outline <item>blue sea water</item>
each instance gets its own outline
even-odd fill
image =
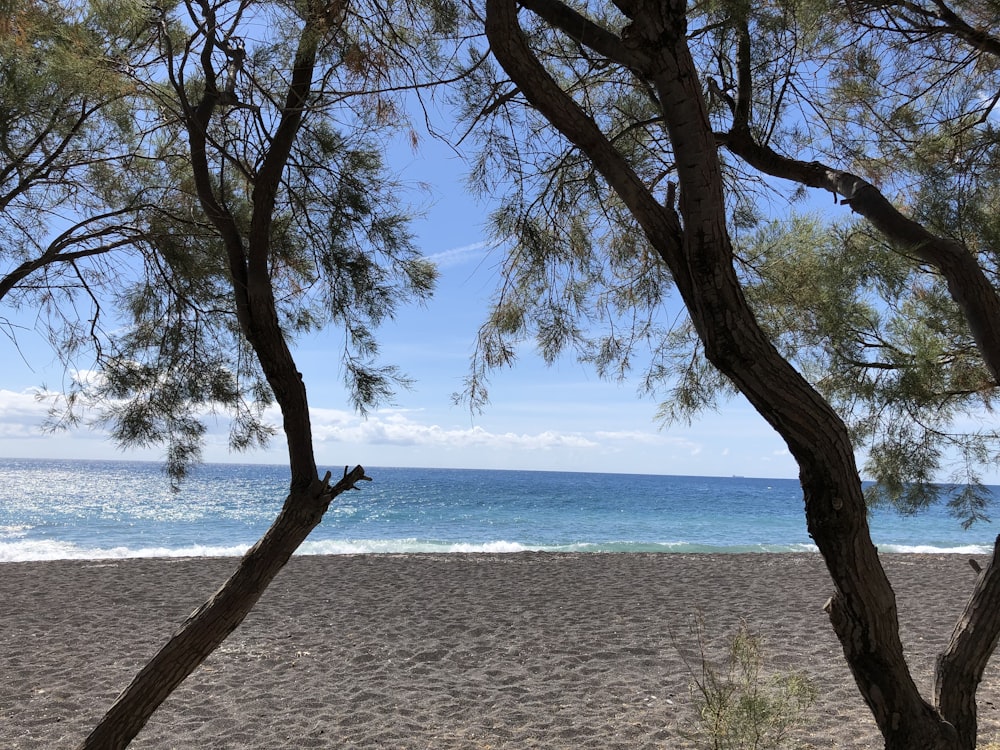
[[[806,530],[800,489],[796,480],[477,470],[367,468],[374,481],[335,500],[323,522],[299,551],[303,554],[415,552],[508,552],[532,550],[599,552],[790,552],[814,549]],[[288,487],[286,466],[214,464],[199,466],[177,494],[171,491],[160,464],[117,461],[71,461],[0,459],[0,561],[87,558],[238,555],[246,551],[275,517]],[[872,513],[872,536],[882,551],[988,553],[997,532],[991,524],[980,524],[967,531],[941,507],[915,516],[901,516],[890,510]]]

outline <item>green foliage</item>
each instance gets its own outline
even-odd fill
[[[1000,452],[1000,433],[987,429],[954,430],[954,423],[992,408],[996,394],[992,379],[981,360],[964,321],[937,275],[895,252],[862,225],[828,226],[810,218],[796,217],[786,221],[773,221],[743,239],[738,249],[745,274],[745,291],[760,321],[784,356],[805,373],[845,419],[858,445],[866,452],[865,474],[875,482],[866,492],[872,504],[891,505],[905,514],[920,510],[944,497],[964,525],[986,519],[987,494],[979,483],[979,467],[993,463]],[[951,484],[936,484],[944,471]]]
[[[791,733],[802,721],[805,713],[817,698],[817,691],[807,678],[800,674],[765,674],[764,641],[742,622],[730,641],[725,658],[720,662],[707,655],[703,624],[699,623],[697,630],[699,661],[692,669],[691,693],[695,703],[696,727],[687,737],[700,747],[710,750],[775,750],[794,746]]]
[[[407,304],[426,300],[433,291],[437,270],[421,256],[408,227],[413,212],[405,200],[408,187],[395,180],[381,158],[390,138],[409,131],[401,106],[407,87],[433,85],[440,70],[440,48],[461,17],[457,4],[442,1],[353,4],[349,14],[325,13],[309,34],[302,33],[307,18],[316,18],[315,4],[225,2],[202,5],[97,2],[61,5],[23,0],[0,7],[0,21],[12,34],[0,34],[0,191],[11,198],[0,226],[0,260],[44,259],[23,278],[8,274],[7,303],[38,304],[50,312],[49,337],[67,363],[94,357],[68,391],[67,408],[52,415],[52,425],[74,423],[95,412],[122,446],[165,445],[168,471],[177,480],[199,453],[207,421],[222,413],[231,420],[230,447],[240,451],[260,445],[275,431],[262,417],[274,394],[243,330],[233,292],[233,259],[214,218],[205,213],[193,174],[199,157],[208,173],[214,200],[231,220],[243,253],[262,245],[280,327],[287,337],[334,327],[331,364],[344,374],[346,400],[361,410],[389,401],[395,389],[410,382],[396,367],[380,363],[376,328]],[[316,46],[316,70],[269,208],[254,208],[289,106],[289,77],[303,48]],[[205,95],[214,89],[227,96],[208,123],[205,153],[192,159],[193,112]],[[45,255],[48,229],[78,214],[86,222],[60,245],[65,263]],[[74,292],[91,305],[92,313],[79,318],[67,299]],[[85,269],[70,251],[100,251]],[[234,64],[239,45],[246,57]]]
[[[857,171],[924,227],[963,243],[993,280],[1000,274],[1000,191],[995,91],[1000,90],[1000,37],[994,33],[996,14],[989,2],[966,2],[954,11],[985,36],[977,42],[951,32],[930,4],[828,3],[823,0],[778,0],[766,3],[720,0],[689,7],[687,42],[694,56],[720,152],[735,261],[746,295],[773,344],[844,417],[872,487],[869,498],[907,512],[944,498],[964,524],[987,518],[980,476],[1000,460],[1000,434],[990,423],[998,383],[985,366],[964,318],[940,276],[848,213],[833,196],[812,202],[808,214],[795,205],[807,196],[805,186],[780,186],[725,150],[728,137],[741,132],[781,155]],[[489,372],[512,364],[521,343],[532,340],[546,362],[572,353],[604,377],[636,382],[639,391],[659,401],[659,419],[688,421],[734,395],[734,388],[708,363],[669,277],[614,193],[579,150],[556,136],[493,66],[477,65],[463,89],[463,112],[481,148],[472,181],[501,202],[491,219],[496,241],[509,249],[491,316],[482,331],[464,394],[477,408],[488,398]],[[673,157],[656,88],[528,11],[521,15],[532,48],[550,75],[608,138],[649,192],[669,207],[677,202]],[[629,23],[610,3],[586,5],[585,16],[616,34]]]
[[[489,371],[512,364],[520,342],[533,340],[546,362],[569,353],[594,366],[601,377],[623,380],[635,377],[640,392],[663,400],[658,416],[666,420],[687,420],[732,394],[731,386],[704,362],[682,306],[673,296],[674,283],[628,211],[587,159],[556,136],[488,61],[480,64],[473,52],[474,67],[462,84],[460,106],[480,147],[470,183],[498,198],[501,207],[491,216],[495,239],[508,248],[501,286],[490,317],[482,329],[464,395],[478,409],[488,398]],[[672,196],[673,155],[653,89],[630,72],[582,50],[576,43],[529,13],[522,18],[550,74],[603,131],[654,195]],[[768,86],[762,86],[759,111],[774,110],[773,120],[759,127],[775,133],[780,115],[793,102],[784,78],[791,62],[818,44],[825,25],[817,3],[778,3],[759,6],[723,2],[699,5],[689,20],[691,42],[705,57],[706,73],[722,91],[733,91],[736,70],[718,51],[735,44],[731,15],[750,12],[761,57],[755,70]],[[733,190],[729,198],[736,228],[753,228],[761,219],[760,201],[769,189],[762,182],[727,166]],[[597,23],[617,31],[627,23],[612,4],[590,4],[586,13]],[[711,99],[719,118],[724,117],[725,99]]]
[[[126,190],[109,190],[103,178],[125,167],[137,142],[136,124],[128,115],[135,91],[124,72],[144,51],[140,39],[120,28],[127,7],[105,12],[89,12],[76,6],[22,1],[9,3],[0,15],[6,33],[0,33],[0,220],[0,273],[6,276],[24,264],[50,264],[53,277],[43,286],[52,291],[67,283],[80,286],[64,264],[50,261],[84,250],[92,254],[130,237],[131,207],[142,199]],[[9,303],[37,303],[40,296],[21,284],[15,293],[5,284],[0,294]]]

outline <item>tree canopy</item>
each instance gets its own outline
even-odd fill
[[[274,322],[286,337],[332,324],[342,327],[345,341],[339,361],[354,405],[361,408],[384,401],[405,379],[394,366],[378,364],[374,328],[408,298],[425,298],[433,288],[434,272],[412,244],[404,196],[381,162],[386,135],[399,122],[389,87],[420,71],[403,69],[404,41],[391,48],[378,35],[392,32],[376,9],[345,10],[336,5],[296,8],[257,3],[185,4],[153,21],[165,67],[141,82],[151,101],[148,118],[159,123],[161,149],[157,155],[167,180],[182,187],[171,196],[172,218],[151,228],[157,246],[156,265],[128,295],[127,304],[134,321],[110,367],[100,396],[128,399],[110,413],[119,442],[142,445],[169,435],[178,468],[195,456],[202,426],[195,410],[221,403],[234,410],[232,446],[244,449],[267,437],[258,415],[277,386],[247,349],[260,323],[251,321],[251,277],[265,274],[278,318]],[[202,217],[200,232],[177,230],[173,218],[194,213]],[[165,383],[157,374],[183,367],[185,375]],[[188,390],[176,392],[178,379]]]
[[[386,135],[405,125],[399,94],[453,75],[468,131],[482,146],[470,180],[497,199],[491,224],[507,246],[503,285],[481,333],[466,392],[474,403],[483,403],[490,369],[513,363],[518,343],[532,336],[548,361],[570,349],[608,378],[639,371],[642,389],[660,398],[664,419],[688,418],[739,391],[781,435],[798,463],[809,530],[826,561],[836,590],[827,607],[857,682],[891,748],[971,749],[976,742],[975,690],[1000,634],[1000,581],[994,561],[982,573],[939,663],[934,698],[923,698],[910,677],[898,630],[894,596],[870,537],[857,454],[876,483],[868,498],[914,509],[937,499],[942,470],[960,483],[948,496],[957,515],[970,524],[987,516],[977,472],[997,459],[997,432],[987,420],[1000,374],[995,107],[1000,98],[996,4],[987,0],[878,2],[617,0],[609,4],[537,0],[469,2],[467,36],[456,35],[460,8],[444,2],[299,2],[49,3],[15,0],[0,7],[0,262],[0,298],[51,310],[55,344],[65,356],[92,350],[100,376],[77,385],[62,416],[73,420],[79,400],[97,404],[119,443],[167,445],[167,466],[176,478],[197,458],[205,414],[216,408],[233,414],[232,447],[252,447],[270,435],[260,410],[273,399],[280,407],[290,460],[290,490],[280,517],[215,596],[199,610],[131,684],[83,747],[124,746],[177,683],[232,630],[337,495],[365,477],[360,466],[335,483],[317,473],[306,394],[290,345],[296,334],[332,324],[344,331],[338,362],[357,408],[381,402],[406,378],[379,360],[374,329],[405,300],[425,300],[435,280],[407,229],[408,210],[382,160]],[[66,300],[87,300],[88,313],[68,316]],[[489,51],[474,40],[484,27]]]
[[[967,32],[988,10],[969,6],[964,20],[931,4],[920,13],[911,8],[895,20],[889,3],[875,7],[809,2],[748,3],[697,3],[687,11],[688,38],[718,151],[737,273],[746,296],[769,338],[843,416],[874,484],[868,497],[910,511],[946,495],[955,513],[967,524],[986,518],[988,493],[979,485],[982,469],[997,465],[998,431],[979,417],[993,407],[997,384],[945,276],[927,255],[913,252],[906,219],[938,241],[961,243],[980,262],[982,286],[994,282],[995,122],[997,59]],[[518,106],[525,94],[498,69],[481,65],[464,88],[465,117],[477,119],[480,150],[474,179],[500,202],[492,217],[497,239],[512,242],[502,288],[484,328],[465,394],[476,404],[486,399],[489,370],[511,363],[519,341],[532,337],[547,360],[570,349],[604,376],[637,378],[641,390],[659,399],[664,420],[689,419],[733,394],[732,384],[709,365],[671,277],[621,198],[581,149],[557,136],[534,109]],[[648,191],[662,200],[678,201],[676,151],[666,131],[660,94],[627,64],[613,34],[627,24],[615,6],[590,5],[587,18],[561,3],[524,3],[523,30],[564,92],[599,126]]]
[[[447,4],[420,14],[399,8],[303,4],[182,2],[153,8],[144,3],[41,4],[19,0],[2,16],[12,35],[3,38],[4,80],[3,216],[2,273],[0,294],[8,304],[35,307],[63,361],[82,360],[89,377],[76,381],[52,416],[55,425],[95,419],[109,427],[114,440],[125,447],[165,445],[167,471],[178,480],[199,457],[206,417],[219,410],[229,416],[231,448],[241,451],[259,445],[274,432],[261,418],[274,391],[246,339],[227,242],[266,243],[266,268],[282,333],[290,337],[332,326],[341,330],[342,347],[331,363],[342,371],[349,402],[360,410],[385,402],[408,381],[399,367],[379,362],[375,328],[402,305],[429,297],[436,273],[413,246],[407,192],[382,162],[385,145],[408,127],[402,100],[406,90],[435,83],[436,47],[449,21]],[[299,52],[311,57],[309,80],[291,81]],[[322,14],[324,27],[299,31],[309,14]],[[295,125],[281,115],[295,104]]]
[[[155,183],[138,187],[115,178],[141,166],[143,144],[148,135],[133,116],[138,96],[130,73],[149,56],[151,40],[130,24],[128,3],[115,10],[105,5],[76,6],[15,0],[0,8],[0,231],[0,300],[9,307],[35,309],[57,347],[69,349],[82,338],[101,339],[97,331],[98,295],[108,298],[116,292],[104,255],[114,249],[120,256],[136,255],[143,242],[139,214],[155,208],[159,198]],[[16,332],[9,324],[4,327],[9,337],[16,340]]]
[[[557,0],[486,0],[485,28],[498,68],[480,68],[477,89],[487,93],[467,109],[485,120],[483,174],[498,168],[514,182],[508,206],[496,214],[497,233],[512,240],[506,283],[483,333],[467,391],[480,398],[488,369],[511,362],[516,341],[533,333],[547,357],[570,345],[605,371],[627,371],[639,343],[651,345],[646,382],[673,390],[665,415],[685,415],[712,403],[719,389],[737,389],[782,437],[799,466],[808,527],[836,587],[826,607],[862,694],[890,748],[973,748],[976,742],[976,689],[1000,633],[1000,586],[993,561],[981,574],[938,664],[933,701],[924,698],[912,681],[899,637],[895,598],[870,537],[856,450],[867,449],[878,496],[919,505],[934,498],[929,482],[952,452],[970,480],[978,463],[996,460],[995,433],[957,435],[954,422],[990,407],[1000,370],[1000,302],[988,237],[990,182],[968,179],[989,162],[996,145],[991,118],[998,83],[988,22],[997,16],[990,3],[766,3],[617,0],[611,5],[571,6]],[[840,227],[799,219],[771,222],[767,204],[789,183],[791,199],[820,188],[844,208]],[[970,523],[983,515],[983,494],[972,484],[953,495],[953,508]],[[670,289],[683,305],[687,319],[672,317],[664,299]]]

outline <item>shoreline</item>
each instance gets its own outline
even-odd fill
[[[310,557],[400,556],[525,555],[648,555],[683,556],[780,555],[819,554],[816,545],[803,543],[725,546],[684,543],[594,543],[577,545],[573,548],[545,548],[527,547],[515,542],[498,541],[479,544],[465,543],[413,543],[412,548],[385,549],[382,542],[308,540],[294,553],[293,558]],[[238,559],[251,547],[252,543],[225,546],[199,545],[192,547],[141,547],[130,549],[121,547],[74,549],[69,553],[47,550],[40,552],[33,547],[37,542],[0,542],[0,566],[11,563],[73,562],[113,562],[136,559],[149,560],[215,560]],[[900,556],[916,555],[950,557],[987,557],[993,554],[994,541],[987,544],[972,543],[948,547],[891,543],[875,544],[881,555]],[[28,551],[17,552],[16,548],[24,543]]]
[[[720,656],[741,621],[764,639],[765,671],[805,673],[820,694],[794,735],[808,747],[866,750],[882,747],[874,722],[860,697],[822,607],[832,589],[820,556],[813,552],[764,553],[395,553],[293,557],[243,624],[166,702],[131,746],[143,750],[194,748],[492,748],[674,748],[693,724],[689,665],[699,650],[693,631],[702,619],[708,653]],[[74,747],[130,679],[179,624],[223,582],[239,558],[127,558],[1,563],[0,746],[17,750]],[[888,553],[882,559],[897,594],[903,642],[917,685],[929,695],[935,654],[945,645],[976,578],[963,554]],[[1000,739],[1000,667],[991,662],[979,690],[981,742]]]

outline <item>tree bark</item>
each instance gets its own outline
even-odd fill
[[[941,714],[957,728],[961,748],[974,748],[976,744],[977,714],[976,693],[987,664],[997,646],[1000,635],[1000,561],[1000,535],[995,542],[993,555],[989,564],[981,570],[974,590],[954,630],[947,647],[938,657],[935,673],[934,697]]]
[[[799,465],[809,531],[824,558],[836,590],[827,607],[854,677],[882,732],[887,750],[960,750],[957,733],[919,693],[908,670],[900,641],[895,598],[870,537],[864,499],[848,431],[834,410],[777,351],[757,323],[745,299],[735,271],[727,225],[720,163],[695,65],[687,46],[685,8],[682,0],[621,0],[617,4],[633,22],[621,34],[627,52],[597,35],[593,36],[655,87],[673,149],[681,198],[678,212],[657,202],[625,159],[586,113],[555,83],[535,56],[518,24],[515,0],[487,0],[486,30],[495,56],[533,107],[588,157],[626,204],[670,270],[705,348],[707,358],[732,380],[749,401],[782,436]],[[576,18],[565,32],[586,44]],[[543,14],[551,22],[558,22],[559,14],[546,7]]]
[[[185,621],[181,627],[133,679],[77,750],[119,750],[129,745],[163,701],[239,626],[292,554],[321,520],[331,500],[366,477],[362,467],[357,466],[332,487],[318,479],[305,491],[293,491],[288,497],[280,514],[265,534],[244,556],[236,570],[217,592]]]
[[[242,332],[253,349],[281,411],[288,450],[291,477],[290,490],[279,516],[261,539],[246,554],[233,574],[208,602],[191,615],[171,639],[136,676],[77,750],[120,750],[131,742],[162,702],[240,624],[299,545],[320,522],[332,499],[367,477],[359,465],[330,487],[328,474],[322,482],[317,475],[306,389],[280,325],[270,274],[271,234],[275,197],[309,99],[319,42],[326,23],[317,3],[312,5],[300,35],[286,101],[267,153],[253,183],[251,230],[244,236],[225,202],[218,198],[208,156],[208,129],[220,97],[212,64],[216,25],[211,8],[205,4],[204,45],[200,56],[206,86],[198,105],[190,107],[181,80],[171,77],[184,110],[195,185],[202,208],[219,233],[228,261],[236,315]]]
[[[1000,296],[971,252],[959,241],[937,235],[902,213],[873,185],[858,175],[835,169],[818,162],[805,162],[789,158],[755,142],[746,127],[739,127],[732,132],[722,136],[721,140],[729,150],[763,173],[793,181],[805,186],[825,189],[839,196],[852,210],[865,218],[901,251],[937,268],[946,279],[950,293],[964,315],[985,362],[996,382],[1000,382]]]

